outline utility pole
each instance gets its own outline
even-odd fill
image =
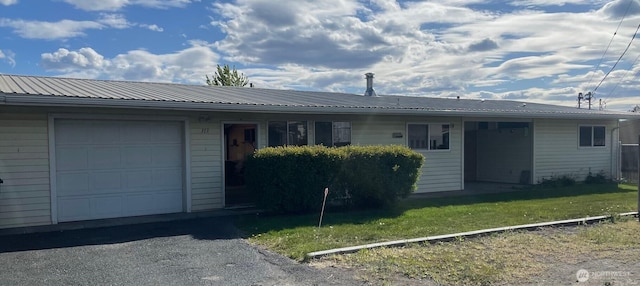
[[[578,107],[580,110],[582,101],[585,100],[588,102],[588,109],[591,109],[592,103],[594,96],[591,91],[584,94],[580,92],[579,94],[578,92]]]

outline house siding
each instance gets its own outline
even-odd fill
[[[424,155],[426,159],[422,169],[422,174],[417,184],[417,189],[414,193],[422,193],[460,190],[463,188],[462,175],[462,122],[459,118],[417,117],[396,117],[385,120],[363,120],[353,121],[352,126],[353,145],[377,145],[394,144],[407,146],[407,136],[406,127],[408,123],[453,124],[453,126],[450,130],[450,150],[436,150],[432,151],[424,150],[415,150]],[[399,132],[403,134],[403,138],[392,138],[393,132]]]
[[[51,223],[51,207],[50,196],[47,118],[46,114],[27,113],[4,113],[0,114],[0,177],[4,182],[0,187],[0,228],[24,226],[46,225]]]
[[[216,119],[210,119],[202,122],[198,118],[192,117],[190,120],[190,142],[189,146],[190,150],[191,178],[191,195],[192,211],[201,211],[221,208],[224,206],[223,189],[222,153],[221,138],[221,121]]]
[[[534,160],[535,172],[534,183],[539,183],[542,179],[567,175],[571,176],[578,180],[583,180],[590,172],[594,173],[603,172],[608,176],[612,176],[612,164],[615,164],[615,152],[617,148],[617,132],[613,132],[614,142],[612,147],[612,130],[617,127],[617,121],[613,120],[603,121],[535,119],[534,124]],[[578,129],[580,125],[591,125],[606,126],[605,147],[578,147]]]

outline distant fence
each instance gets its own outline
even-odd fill
[[[621,170],[622,176],[627,182],[632,183],[638,183],[638,170],[639,166],[638,157],[638,144],[621,144]]]

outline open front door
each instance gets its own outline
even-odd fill
[[[245,166],[244,166],[247,156],[251,155],[257,148],[257,124],[224,124],[225,186],[225,207],[234,207],[251,205],[255,202],[246,189],[244,175]]]

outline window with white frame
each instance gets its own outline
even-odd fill
[[[315,121],[315,145],[322,145],[330,147],[337,147],[349,145],[351,144],[351,122],[333,122]]]
[[[590,126],[584,125],[579,127],[579,147],[601,147],[605,146],[605,142],[606,132],[605,126]]]
[[[450,150],[450,131],[449,133],[450,125],[448,124],[412,124],[407,125],[407,132],[408,146],[413,149],[434,150]]]
[[[268,146],[272,147],[289,145],[296,146],[308,145],[308,134],[307,121],[270,121],[268,124]]]

